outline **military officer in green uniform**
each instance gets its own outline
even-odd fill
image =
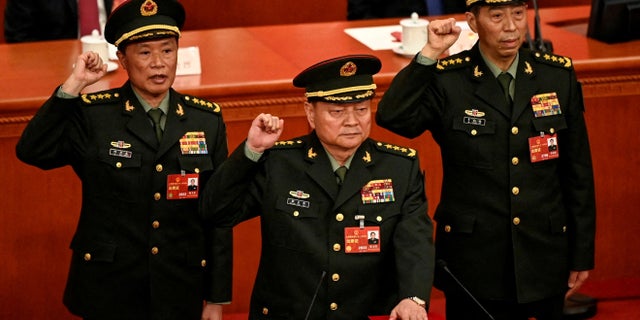
[[[221,319],[222,304],[231,300],[231,229],[218,228],[198,213],[198,189],[188,188],[189,179],[204,184],[227,156],[226,131],[218,104],[176,92],[171,87],[176,75],[178,40],[185,17],[184,8],[175,0],[133,0],[126,2],[112,13],[106,24],[106,40],[118,47],[118,60],[130,78],[121,88],[87,94],[83,90],[103,77],[107,71],[106,65],[95,52],[86,52],[78,57],[71,75],[54,92],[29,123],[17,145],[17,156],[27,163],[46,170],[70,164],[82,182],[82,206],[79,222],[71,243],[72,259],[63,302],[72,313],[86,319],[172,319],[177,320]],[[156,118],[146,113],[158,112]],[[61,188],[68,183],[60,181]]]
[[[495,319],[562,319],[563,298],[575,292],[587,278],[594,265],[595,209],[593,172],[586,128],[582,93],[570,58],[543,52],[533,52],[522,47],[528,31],[526,1],[502,0],[467,0],[467,21],[472,30],[478,33],[479,41],[471,50],[444,58],[440,57],[458,38],[461,32],[453,19],[432,21],[428,27],[428,42],[421,51],[395,78],[380,102],[376,118],[378,124],[403,136],[413,138],[428,130],[440,147],[443,166],[443,180],[440,201],[434,216],[436,223],[436,254],[442,268],[436,268],[435,285],[445,292],[447,319],[489,319],[487,315],[451,277],[450,271]]]
[[[293,81],[295,86],[305,88],[307,100],[304,105],[309,125],[313,130],[310,134],[286,141],[277,141],[283,128],[283,120],[268,114],[261,114],[253,122],[246,141],[239,146],[208,183],[203,201],[204,215],[214,215],[215,221],[231,226],[256,216],[260,216],[262,236],[262,254],[251,300],[249,319],[338,319],[351,320],[368,319],[367,315],[390,315],[392,319],[426,319],[434,265],[431,221],[427,214],[427,204],[419,160],[415,150],[369,139],[372,117],[371,103],[376,87],[371,76],[379,71],[381,64],[377,58],[367,55],[352,55],[323,61],[301,72]],[[370,232],[378,234],[379,241],[374,244],[367,243]]]

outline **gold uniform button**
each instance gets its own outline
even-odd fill
[[[376,219],[376,221],[380,222],[384,219],[380,216],[377,216]]]
[[[518,225],[519,225],[521,221],[520,218],[516,217],[513,219],[513,224],[517,226]]]
[[[91,259],[92,258],[90,253],[85,253],[84,256],[84,260],[86,261],[90,261]]]
[[[342,222],[344,219],[344,215],[340,213],[336,215],[336,219],[338,222]]]
[[[339,281],[340,279],[340,275],[336,273],[335,272],[332,276],[332,280],[335,282]]]
[[[116,168],[122,168],[122,163],[121,162],[117,162],[116,164]]]
[[[294,217],[298,217],[300,215],[299,211],[294,211],[293,214]]]
[[[446,233],[450,233],[452,228],[451,227],[450,225],[445,225],[444,230]]]
[[[513,128],[512,126],[511,132],[513,135],[517,135],[519,132],[519,128],[514,126]]]
[[[202,267],[206,267],[207,263],[207,261],[203,259],[202,261],[201,259],[201,265]]]
[[[519,164],[519,158],[517,157],[513,157],[512,160],[512,164],[515,166]]]
[[[549,132],[552,134],[556,133],[555,132],[555,129],[554,128],[550,128]]]
[[[471,129],[471,134],[472,136],[476,136],[478,132],[476,131],[478,130],[473,129],[472,131]]]
[[[520,191],[518,187],[513,187],[512,190],[512,194],[514,195],[518,195]]]
[[[341,250],[341,245],[337,243],[333,245],[333,250],[337,252]]]
[[[153,221],[152,224],[153,229],[158,229],[160,225],[161,224],[157,221]]]
[[[161,164],[157,164],[156,167],[156,171],[158,172],[162,172],[163,170],[163,166]]]
[[[200,171],[200,169],[199,168],[195,168],[194,171],[195,173],[199,173]]]
[[[565,226],[563,226],[562,231],[564,234],[567,230],[567,227]]]
[[[155,193],[154,195],[154,199],[157,201],[161,199],[161,194],[159,193]]]
[[[157,255],[159,251],[160,250],[156,247],[152,247],[151,252],[153,255]]]
[[[337,303],[331,303],[330,305],[330,309],[333,311],[337,310],[338,308],[338,307]]]
[[[265,307],[262,309],[262,314],[264,315],[268,315],[269,313],[269,309]]]

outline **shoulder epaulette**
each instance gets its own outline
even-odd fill
[[[457,69],[468,66],[472,63],[472,59],[468,54],[468,52],[462,52],[462,53],[438,60],[436,65],[436,69],[440,71],[454,70]]]
[[[532,53],[534,59],[540,62],[554,66],[569,69],[573,67],[572,59],[568,57],[556,55],[546,52],[540,52],[536,51]]]
[[[218,104],[204,99],[187,95],[183,95],[182,99],[185,103],[185,105],[209,111],[217,114],[221,114],[221,109]]]
[[[289,149],[300,148],[304,146],[304,142],[302,140],[298,139],[293,139],[295,140],[289,140],[277,141],[273,147],[270,149]]]
[[[120,92],[119,94],[119,89],[113,89],[109,90],[97,92],[84,94],[83,93],[80,97],[83,104],[88,105],[98,105],[107,103],[111,103],[115,102],[120,101],[121,97]]]
[[[417,151],[414,149],[383,142],[377,142],[375,144],[377,149],[383,152],[389,153],[402,156],[413,159],[417,158]]]

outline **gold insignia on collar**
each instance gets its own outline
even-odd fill
[[[125,103],[125,110],[129,112],[133,111],[135,109],[134,105],[133,107],[128,99]]]
[[[311,147],[308,151],[308,158],[313,159],[316,157],[317,157],[317,152],[316,154]]]
[[[526,61],[525,60],[525,64],[526,66],[524,70],[525,73],[530,75],[531,74],[533,73],[533,69],[530,63]]]
[[[483,72],[479,70],[479,66],[475,66],[474,69],[474,77],[478,78],[482,76],[483,74]]]
[[[369,152],[367,151],[365,151],[365,155],[362,159],[367,163],[370,163],[371,161],[371,156]]]
[[[182,116],[184,115],[184,111],[182,106],[183,105],[179,104],[178,103],[176,113],[178,116]]]

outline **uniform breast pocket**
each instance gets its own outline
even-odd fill
[[[314,252],[314,247],[323,242],[324,228],[320,222],[319,212],[322,206],[318,203],[294,197],[278,197],[273,212],[265,212],[262,216],[261,222],[268,231],[266,234],[270,244],[276,246],[304,252]]]
[[[181,169],[187,171],[185,172],[200,173],[214,170],[213,164],[211,158],[207,155],[183,155],[179,157],[179,161]]]
[[[99,183],[94,183],[89,186],[90,188],[96,188],[95,192],[101,196],[110,195],[121,200],[130,199],[135,200],[135,196],[140,187],[140,174],[142,162],[141,155],[130,150],[112,149],[100,150],[98,157],[98,166],[89,170],[89,174]]]
[[[488,169],[492,168],[494,144],[496,143],[496,139],[495,135],[496,127],[495,123],[489,120],[482,118],[461,117],[453,120],[452,129],[452,133],[446,137],[447,142],[443,149],[448,157],[457,165]]]
[[[553,134],[565,129],[568,127],[565,119],[563,115],[555,115],[551,116],[547,116],[533,119],[533,126],[536,133],[542,132],[546,134]]]

